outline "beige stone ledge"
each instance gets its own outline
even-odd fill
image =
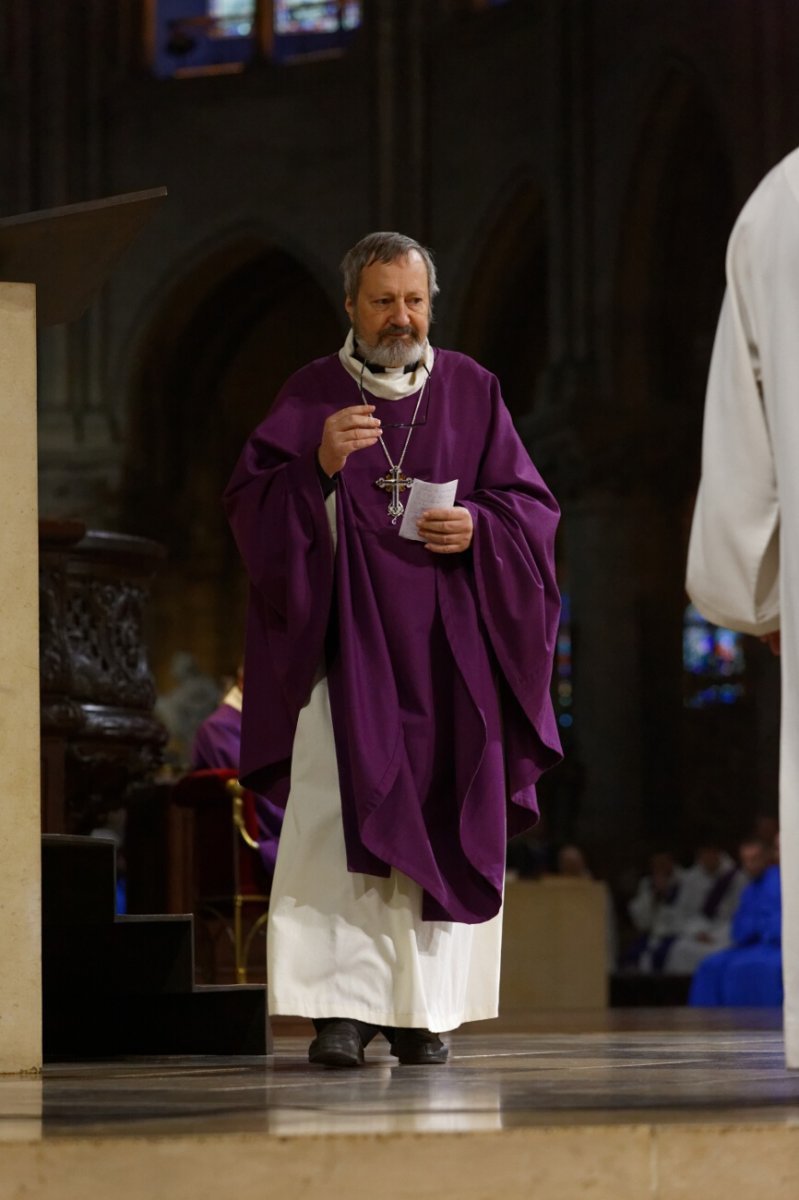
[[[38,576],[35,288],[31,285],[0,283],[0,515],[0,665],[0,760],[3,764],[3,790],[0,808],[0,1072],[31,1071],[41,1067],[39,709]]]
[[[212,1200],[249,1195],[278,1196],[283,1200],[326,1200],[340,1196],[353,1200],[441,1200],[450,1196],[459,1200],[638,1200],[732,1200],[766,1194],[770,1200],[795,1200],[799,1192],[799,1126],[629,1124],[525,1129],[481,1134],[315,1137],[292,1138],[263,1135],[74,1138],[54,1136],[2,1146],[1,1200],[89,1200],[111,1196],[116,1200]]]

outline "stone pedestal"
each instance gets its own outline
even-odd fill
[[[0,282],[0,427],[3,431],[2,466],[0,473],[0,665],[0,761],[4,767],[0,810],[0,1072],[27,1072],[41,1069],[41,916],[40,886],[39,679],[36,426],[36,333],[35,286]]]

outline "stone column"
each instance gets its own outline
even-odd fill
[[[0,689],[0,758],[3,773],[0,806],[0,1067],[0,1073],[38,1071],[42,1064],[41,1015],[40,782],[37,481],[36,420],[36,333],[35,286],[0,282],[0,427],[3,431],[2,466],[0,473]]]
[[[685,782],[683,778],[682,625],[686,601],[683,588],[683,554],[677,506],[640,489],[625,493],[596,488],[564,503],[561,535],[570,589],[574,668],[573,741],[584,779],[575,837],[595,854],[597,865],[614,878],[651,845],[678,848],[686,833]]]
[[[368,14],[374,73],[373,80],[374,112],[368,173],[374,181],[373,225],[379,229],[395,229],[425,241],[429,211],[429,118],[428,39],[432,5],[425,0],[375,0]]]
[[[641,835],[642,747],[639,625],[637,611],[635,514],[622,497],[597,494],[564,506],[562,529],[569,577],[574,657],[574,744],[584,775],[576,837],[612,877],[623,865],[630,847]]]

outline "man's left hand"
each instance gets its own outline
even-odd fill
[[[461,552],[469,548],[473,535],[473,522],[469,510],[463,507],[430,509],[423,513],[417,524],[418,531],[425,541],[425,548],[435,553],[450,554]]]

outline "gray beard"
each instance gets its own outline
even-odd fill
[[[368,345],[360,336],[356,328],[354,331],[354,337],[356,346],[361,356],[369,362],[387,368],[396,368],[408,366],[418,361],[422,355],[424,342],[420,341],[414,330],[410,342],[404,342],[387,337],[377,342],[374,346]]]

